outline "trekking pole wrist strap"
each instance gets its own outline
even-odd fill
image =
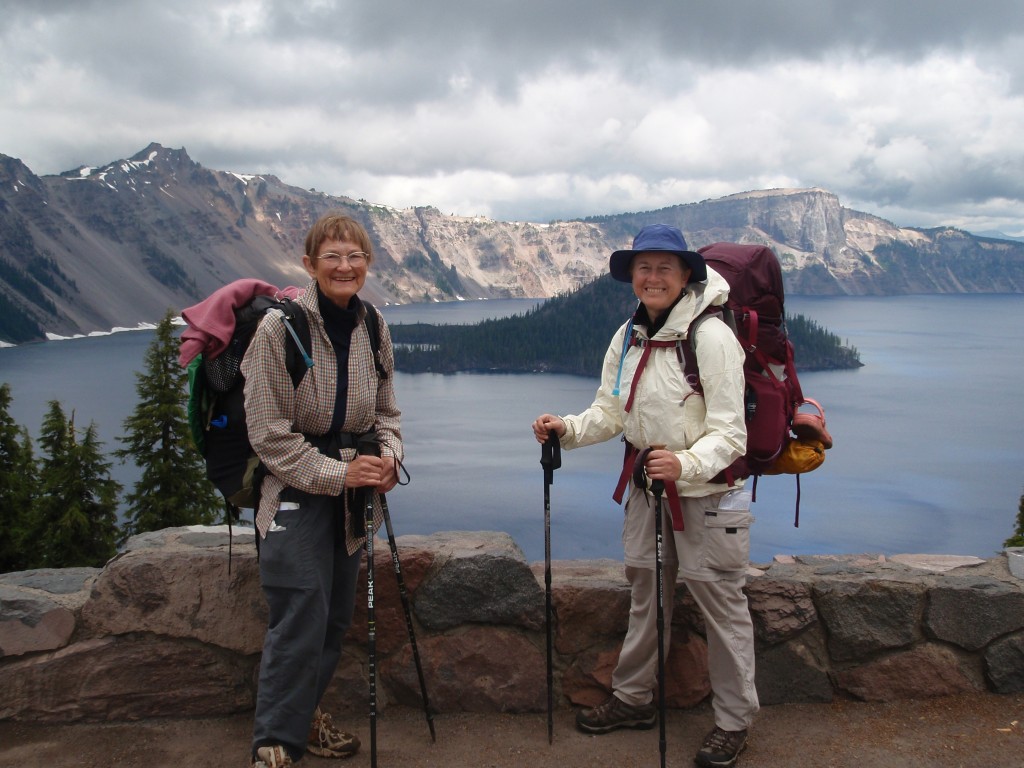
[[[624,441],[626,446],[622,469],[618,483],[613,494],[613,499],[621,505],[624,495],[625,489],[632,478],[635,487],[646,491],[648,487],[647,479],[643,469],[650,447],[642,451],[636,448],[628,441]],[[674,530],[684,531],[684,523],[680,500],[675,482],[664,483],[664,489],[672,517],[672,526]]]

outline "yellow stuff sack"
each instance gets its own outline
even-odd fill
[[[820,440],[808,439],[792,439],[787,444],[779,456],[771,466],[763,472],[767,475],[784,474],[802,474],[812,471],[820,466],[825,460],[825,446]]]

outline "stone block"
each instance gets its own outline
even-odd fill
[[[503,627],[474,626],[448,635],[428,637],[418,642],[426,685],[432,709],[437,712],[529,712],[546,711],[546,655],[519,631]],[[410,647],[406,647],[380,664],[380,679],[399,703],[421,707],[420,688]]]
[[[1000,639],[993,643],[985,650],[984,657],[986,675],[994,690],[999,693],[1019,693],[1024,692],[1024,633],[1020,633]]]
[[[899,652],[853,668],[836,672],[834,676],[839,688],[860,699],[867,701],[881,701],[948,696],[976,691],[983,687],[974,681],[955,653],[950,648],[929,644],[922,644],[910,650]]]
[[[811,586],[806,582],[768,576],[762,576],[749,580],[746,589],[757,639],[767,645],[779,643],[799,634],[817,623],[818,618],[812,597]]]
[[[76,625],[75,612],[58,604],[43,593],[0,585],[0,658],[53,650],[63,647],[70,641]]]
[[[255,547],[234,546],[229,563],[227,531],[191,528],[169,529],[140,537],[127,551],[110,561],[93,583],[91,594],[82,608],[82,619],[92,636],[119,635],[142,631],[175,638],[190,638],[246,655],[261,652],[268,614],[260,589]]]
[[[920,570],[936,572],[947,572],[953,569],[975,567],[983,565],[987,562],[979,557],[935,554],[930,555],[924,554],[895,554],[886,559],[890,562],[896,563]]]
[[[151,638],[108,637],[90,639],[50,653],[33,655],[0,667],[0,718],[58,722],[73,720],[137,720],[146,718],[219,716],[243,711],[254,706],[253,661],[196,642],[180,642]]]
[[[703,637],[685,632],[674,632],[671,636],[665,661],[666,705],[673,708],[687,708],[695,706],[706,698],[711,692],[708,670],[707,647]],[[562,693],[574,705],[592,707],[604,701],[612,691],[612,676],[621,648],[621,640],[613,646],[580,654],[562,675]]]
[[[593,707],[605,700],[610,693],[612,675],[621,647],[621,639],[615,643],[610,643],[601,648],[592,648],[576,657],[561,673],[561,688],[563,696],[574,706]]]
[[[73,595],[87,590],[93,578],[101,572],[100,568],[83,567],[38,569],[0,574],[0,586],[19,587],[40,591],[53,595]]]
[[[442,630],[469,623],[517,626],[530,629],[543,628],[544,616],[544,596],[520,549],[508,534],[496,532],[447,532],[424,536],[404,536],[410,546],[434,552],[434,564],[418,589],[415,600],[415,614],[424,626],[434,630]]]
[[[979,650],[998,637],[1024,629],[1024,591],[1019,587],[992,578],[966,576],[962,577],[948,576],[930,591],[924,621],[926,631],[931,637],[953,643],[968,650]]]
[[[621,640],[627,630],[630,600],[629,587],[625,580],[622,563],[608,560],[575,562],[564,561],[552,563],[552,600],[555,632],[554,645],[559,654],[574,655],[594,646],[607,643],[609,639]]]
[[[86,600],[91,583],[102,570],[97,568],[80,567],[61,569],[38,569],[0,574],[0,658],[58,649],[69,643],[78,625],[78,612]]]
[[[765,648],[759,648],[756,655],[755,675],[757,692],[761,705],[788,703],[819,703],[832,701],[834,693],[827,669],[827,662],[821,658],[828,656],[822,650],[823,642],[816,640],[811,632],[799,638]]]
[[[886,581],[845,581],[833,579],[814,582],[813,592],[818,613],[827,631],[829,652],[834,660],[849,660],[881,651],[908,646],[920,638],[918,623],[923,607],[924,588],[923,584]]]

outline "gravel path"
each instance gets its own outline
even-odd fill
[[[937,699],[878,704],[844,701],[813,705],[778,705],[763,708],[738,767],[745,768],[958,768],[962,766],[1024,768],[1024,695],[977,694]],[[626,768],[659,765],[658,731],[622,731],[600,737],[576,732],[569,709],[556,712],[553,744],[547,744],[546,715],[436,714],[437,742],[432,744],[421,710],[395,706],[380,711],[377,727],[379,768],[442,766],[446,768]],[[137,723],[46,725],[0,721],[0,768],[85,768],[246,767],[251,718],[248,714],[216,719],[142,721]],[[691,766],[693,754],[713,721],[709,707],[670,712],[667,721],[667,766]],[[363,738],[363,750],[349,761],[303,760],[302,765],[359,768],[371,765],[366,720],[341,721]]]

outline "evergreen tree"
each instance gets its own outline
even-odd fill
[[[0,528],[4,533],[0,538],[0,573],[27,569],[32,560],[27,544],[36,478],[36,473],[31,441],[25,428],[14,423],[8,412],[11,401],[10,386],[5,383],[0,386]]]
[[[73,412],[70,419],[66,418],[59,401],[51,401],[41,429],[39,445],[46,453],[39,475],[39,492],[35,500],[29,544],[35,555],[36,567],[58,568],[80,566],[100,567],[116,553],[117,528],[117,500],[121,487],[109,474],[111,463],[104,461],[94,423],[86,429],[81,443],[77,442]]]
[[[81,558],[83,563],[102,565],[115,554],[119,532],[117,512],[119,495],[123,487],[108,474],[112,464],[105,460],[101,450],[102,442],[97,439],[95,424],[90,423],[81,441],[75,448],[78,469],[77,482],[73,498],[80,515],[90,523],[82,541]],[[73,419],[70,432],[74,435]]]
[[[42,422],[39,440],[40,449],[43,454],[39,474],[39,481],[30,528],[29,544],[31,548],[30,567],[57,567],[53,562],[60,559],[57,542],[61,537],[57,535],[66,501],[61,493],[71,478],[71,465],[68,432],[68,420],[59,402],[52,400]]]
[[[177,342],[173,333],[172,315],[169,311],[160,323],[145,356],[145,373],[136,373],[138,402],[133,414],[124,421],[125,436],[120,438],[125,447],[114,452],[123,461],[130,459],[142,470],[142,476],[126,499],[129,508],[125,536],[170,527],[197,524],[208,524],[215,521],[220,504],[213,487],[206,478],[203,460],[192,441],[187,417],[186,372],[177,364]]]
[[[1014,535],[1004,542],[1004,547],[1024,547],[1024,494],[1022,494],[1019,502],[1018,513],[1016,519],[1016,527]]]

